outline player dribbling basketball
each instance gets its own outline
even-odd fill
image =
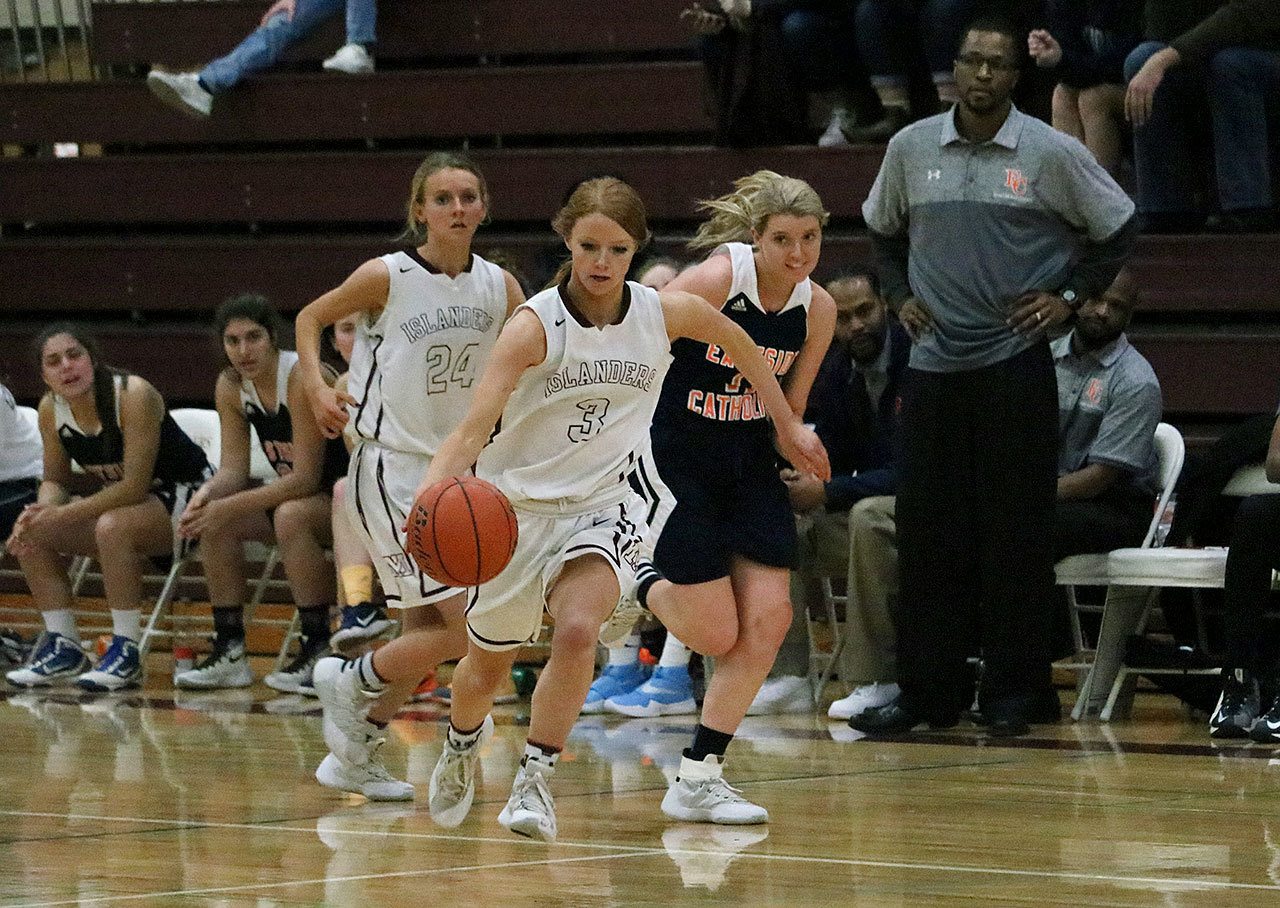
[[[548,783],[591,684],[598,632],[618,604],[621,590],[632,586],[644,525],[644,504],[626,481],[651,422],[675,338],[690,337],[723,347],[757,389],[764,408],[778,420],[779,445],[795,464],[822,475],[829,472],[821,444],[792,412],[773,374],[746,332],[692,293],[662,293],[624,279],[633,257],[649,238],[643,204],[632,188],[613,177],[582,182],[552,223],[571,253],[556,282],[516,311],[499,338],[466,417],[440,448],[421,486],[464,473],[478,459],[477,474],[497,485],[510,500],[520,522],[516,552],[506,570],[474,592],[467,611],[468,651],[454,673],[451,718],[446,744],[431,779],[429,812],[440,825],[455,826],[465,818],[475,794],[475,767],[495,689],[507,677],[519,648],[537,635],[545,608],[556,622],[550,657],[533,693],[528,744],[500,823],[514,832],[552,842],[558,827]],[[485,448],[500,416],[502,429]]]
[[[390,776],[377,755],[384,727],[427,673],[440,662],[465,653],[463,592],[425,577],[405,550],[403,528],[417,484],[441,442],[466,411],[478,376],[509,313],[525,299],[512,275],[471,252],[471,241],[488,211],[487,187],[477,167],[461,154],[433,153],[420,165],[412,181],[406,234],[417,246],[365,262],[343,284],[304,307],[297,319],[297,346],[311,407],[327,435],[338,436],[351,418],[357,442],[352,454],[345,497],[352,524],[363,535],[390,605],[401,608],[402,636],[381,649],[347,662],[333,657],[319,661],[313,679],[324,709],[324,738],[331,751],[317,770],[317,779],[324,785],[382,800],[411,800],[413,787]],[[321,329],[355,312],[361,315],[350,366],[348,392],[338,393],[323,381],[319,358]]]

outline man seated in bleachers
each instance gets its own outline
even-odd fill
[[[1137,287],[1126,268],[1105,292],[1081,305],[1075,329],[1052,344],[1059,398],[1059,451],[1054,543],[1054,559],[1140,544],[1151,519],[1158,469],[1153,437],[1163,411],[1159,383],[1148,361],[1129,344],[1125,332],[1137,300]],[[862,686],[830,707],[829,718],[846,719],[893,699],[897,692],[892,673],[894,636],[892,627],[877,626],[878,634],[867,634],[868,596],[878,589],[897,589],[894,514],[891,502],[870,526],[851,545],[850,597],[844,665],[883,665],[878,677],[851,677]],[[1033,712],[1034,721],[1056,721],[1060,708],[1051,690]],[[864,512],[873,499],[854,508],[854,515]],[[883,613],[895,617],[891,605]]]
[[[275,0],[263,15],[259,26],[228,54],[212,61],[197,72],[169,73],[153,67],[147,78],[147,86],[159,100],[190,116],[202,118],[210,116],[215,97],[231,89],[246,77],[274,66],[288,49],[325,21],[345,9],[347,42],[321,64],[324,70],[364,75],[373,71],[374,63],[369,51],[375,42],[376,0]]]
[[[838,278],[826,285],[838,308],[834,338],[810,393],[806,421],[812,422],[828,451],[833,475],[829,483],[788,469],[783,475],[795,510],[809,525],[800,533],[802,569],[794,574],[791,593],[795,618],[776,660],[771,679],[764,684],[748,714],[756,714],[812,708],[809,690],[805,575],[845,575],[852,558],[864,569],[847,573],[855,585],[847,611],[849,641],[840,673],[864,694],[892,688],[887,698],[897,696],[894,671],[892,627],[888,612],[897,596],[896,554],[892,532],[894,495],[897,485],[898,393],[910,350],[910,338],[888,311],[874,274],[860,273]],[[888,525],[888,545],[866,544],[867,537],[878,539]],[[877,560],[863,564],[863,549]]]
[[[1153,40],[1139,45],[1127,58],[1124,71],[1128,82],[1124,111],[1135,127],[1134,142],[1139,209],[1148,232],[1180,232],[1203,224],[1216,232],[1249,232],[1276,228],[1269,167],[1268,115],[1280,98],[1280,5],[1273,0],[1230,0],[1197,23],[1177,22],[1177,26],[1190,26],[1167,43]],[[1206,88],[1211,119],[1219,212],[1205,222],[1197,204],[1191,124],[1195,103]],[[1148,27],[1184,10],[1181,5],[1147,2]]]

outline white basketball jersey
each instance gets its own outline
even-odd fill
[[[525,304],[541,320],[547,339],[547,359],[524,373],[506,405],[498,434],[480,455],[476,474],[498,486],[516,506],[568,514],[593,510],[621,500],[628,492],[627,477],[640,450],[646,447],[653,414],[672,354],[657,290],[627,281],[624,292],[625,315],[620,323],[599,328],[582,325],[565,305],[557,286],[539,293]]]
[[[19,479],[41,478],[43,471],[43,453],[42,440],[36,423],[30,421],[20,412],[10,391],[0,384],[0,482]]]
[[[755,264],[753,247],[744,243],[731,242],[720,245],[713,251],[711,255],[728,253],[732,269],[732,281],[727,300],[732,301],[740,295],[745,295],[756,308],[765,311],[760,301],[758,286],[758,277]],[[776,314],[784,313],[798,306],[803,307],[807,313],[812,297],[812,282],[807,278],[795,286],[785,305]]]
[[[359,402],[348,409],[355,437],[394,449],[431,456],[467,413],[476,384],[504,322],[507,309],[506,283],[501,268],[473,254],[469,268],[454,278],[438,271],[412,250],[381,256],[389,271],[390,283],[386,306],[374,322],[363,318],[358,324],[349,374],[349,393]]]

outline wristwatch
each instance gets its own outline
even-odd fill
[[[1083,299],[1079,295],[1076,290],[1070,287],[1066,287],[1059,292],[1059,296],[1073,313],[1077,312],[1083,303]]]

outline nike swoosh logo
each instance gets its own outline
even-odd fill
[[[563,318],[556,321],[555,322],[555,326],[559,327],[565,323],[565,318],[564,320]]]
[[[367,627],[377,618],[377,614],[370,614],[365,616],[356,618],[356,623],[363,627]]]
[[[407,268],[401,268],[399,269],[400,273],[405,273],[411,270],[413,270],[413,266],[411,266]]]
[[[1280,721],[1264,720],[1265,724],[1269,730],[1274,731],[1280,730]]]

